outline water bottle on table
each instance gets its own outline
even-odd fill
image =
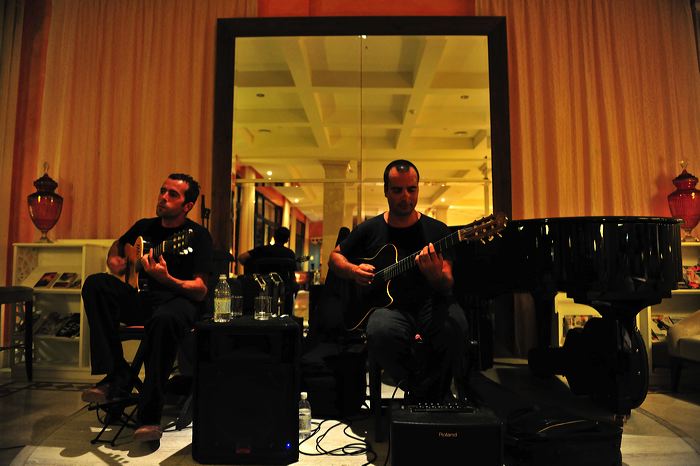
[[[299,439],[300,441],[305,439],[311,435],[312,427],[312,422],[311,407],[309,402],[307,398],[307,392],[301,392],[300,396],[299,407]]]
[[[214,313],[214,322],[227,322],[231,320],[231,291],[227,281],[227,277],[224,273],[219,276],[219,281],[215,289],[215,297],[214,302],[215,306]]]

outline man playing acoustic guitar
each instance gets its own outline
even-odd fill
[[[126,396],[131,376],[129,367],[124,359],[118,331],[120,323],[145,326],[144,348],[145,380],[139,397],[138,418],[140,426],[134,433],[134,439],[144,441],[157,440],[163,435],[160,424],[166,383],[175,361],[179,342],[189,331],[204,309],[208,278],[212,270],[212,239],[207,230],[186,217],[199,196],[199,185],[190,175],[176,173],[168,176],[161,187],[156,208],[157,217],[140,219],[110,247],[106,263],[111,273],[101,273],[88,276],[82,288],[84,306],[90,328],[90,349],[92,374],[107,374],[103,380],[83,393],[82,398],[85,402],[100,403]],[[153,246],[147,254],[141,248],[142,240]]]
[[[369,353],[407,394],[408,402],[439,402],[452,400],[450,386],[454,374],[458,392],[463,392],[467,368],[466,342],[468,326],[464,312],[450,295],[454,282],[449,251],[439,251],[435,249],[440,239],[451,234],[446,225],[415,210],[419,191],[419,173],[414,164],[406,160],[395,160],[388,164],[384,173],[384,193],[388,203],[389,210],[360,224],[331,252],[329,265],[341,277],[352,280],[363,290],[370,290],[377,281],[383,255],[392,266],[409,269],[413,264],[417,267],[377,286],[374,295],[368,293],[370,306],[360,323],[366,319],[366,331]],[[411,262],[402,264],[400,260],[405,258]]]

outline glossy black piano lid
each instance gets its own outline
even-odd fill
[[[680,220],[672,218],[646,217],[572,217],[511,220],[501,235],[488,242],[461,243],[456,246],[455,259],[455,278],[458,282],[460,292],[479,294],[486,297],[509,291],[526,291],[541,292],[564,291],[577,302],[587,303],[593,300],[614,301],[635,301],[653,304],[668,296],[682,278],[680,238]]]

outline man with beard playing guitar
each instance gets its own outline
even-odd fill
[[[126,396],[124,387],[128,386],[131,376],[129,367],[124,358],[119,337],[119,323],[145,326],[144,346],[145,379],[139,398],[137,419],[140,425],[134,432],[134,440],[151,441],[160,439],[163,433],[160,424],[166,383],[175,361],[179,342],[187,333],[204,310],[208,279],[212,269],[212,239],[207,230],[186,217],[199,196],[199,185],[190,175],[175,173],[168,176],[161,186],[154,218],[145,218],[138,221],[112,245],[108,253],[107,265],[111,273],[99,273],[87,277],[82,288],[83,301],[90,328],[90,349],[92,374],[108,374],[97,385],[83,392],[83,402],[101,403]],[[142,239],[155,246],[147,254],[135,247]],[[183,247],[192,253],[183,255]],[[140,270],[140,276],[133,275]]]
[[[415,210],[419,191],[419,173],[414,164],[406,160],[394,160],[384,170],[384,192],[389,210],[358,225],[345,240],[340,243],[330,255],[330,267],[338,276],[354,281],[361,289],[369,289],[378,270],[370,259],[379,256],[385,245],[398,260],[418,251],[415,260],[417,267],[392,280],[384,290],[384,301],[370,309],[366,324],[368,352],[404,391],[409,402],[436,402],[453,401],[450,385],[454,375],[459,398],[463,398],[467,372],[466,346],[468,326],[464,312],[452,297],[453,276],[449,251],[437,252],[434,243],[451,233],[446,225]]]

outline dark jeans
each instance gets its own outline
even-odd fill
[[[459,395],[463,397],[468,369],[467,341],[468,335],[468,325],[464,311],[459,305],[450,298],[440,299],[433,310],[428,308],[415,313],[392,309],[381,308],[374,310],[367,323],[367,335],[369,355],[389,374],[400,387],[420,399],[427,401],[442,401],[450,392],[450,384],[454,376]],[[415,336],[420,334],[420,341]]]
[[[101,273],[88,276],[82,288],[83,301],[90,328],[90,349],[92,370],[92,374],[111,374],[125,366],[122,346],[119,336],[119,322],[129,325],[144,325],[145,331],[144,343],[145,353],[144,359],[145,371],[144,385],[139,400],[139,421],[143,424],[159,424],[163,408],[165,387],[175,362],[179,343],[192,328],[199,313],[200,305],[181,296],[166,292],[150,292],[140,293],[110,274]]]

